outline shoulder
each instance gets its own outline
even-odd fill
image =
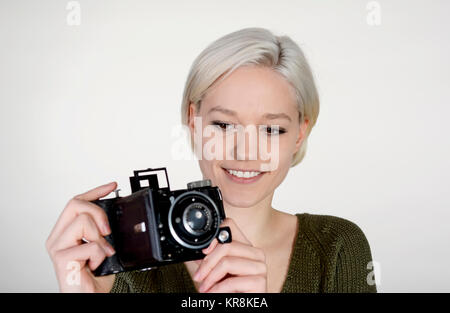
[[[365,234],[359,226],[354,222],[344,218],[335,216],[303,213],[304,214],[296,214],[299,220],[299,230],[297,243],[300,244],[306,243],[324,262],[335,261],[339,255],[345,254],[346,256],[350,256],[355,259],[367,260],[371,259],[370,246]]]
[[[317,241],[342,243],[357,242],[366,242],[367,240],[365,235],[361,228],[354,222],[344,218],[335,216],[304,213],[302,214],[296,214],[299,220],[299,231],[310,239],[315,239]]]
[[[336,292],[376,292],[376,287],[373,283],[369,284],[367,279],[374,275],[370,272],[371,267],[372,257],[371,250],[366,236],[360,227],[355,223],[347,219],[335,216],[303,213],[297,215],[299,219],[299,238],[302,237],[300,241],[307,244],[317,255],[325,271],[326,281],[323,286],[325,290]]]

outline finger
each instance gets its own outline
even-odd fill
[[[266,276],[267,271],[267,267],[265,263],[257,261],[236,257],[227,256],[222,258],[215,268],[212,269],[210,273],[206,276],[204,280],[200,286],[199,291],[203,292],[207,290],[228,274],[235,275],[243,276],[252,275],[261,275]]]
[[[194,260],[194,261],[197,266],[201,266],[200,265],[202,261],[201,259],[197,260]]]
[[[118,183],[114,182],[110,182],[110,183],[97,187],[79,195],[75,196],[76,199],[87,201],[91,201],[96,200],[107,195],[111,192],[116,189]]]
[[[79,262],[80,266],[80,269],[84,267],[87,262],[90,270],[95,270],[103,261],[107,255],[107,254],[102,245],[97,242],[89,242],[91,243],[84,244],[66,249],[57,251],[55,255],[55,262],[61,274],[73,267],[69,266],[74,262]]]
[[[209,246],[208,247],[203,249],[202,252],[205,254],[207,254],[211,252],[215,247],[218,243],[218,241],[215,237],[211,242]]]
[[[233,241],[229,243],[216,246],[213,251],[204,258],[203,259],[201,264],[194,276],[194,280],[200,281],[209,274],[209,273],[219,262],[223,257],[228,256],[236,256],[266,263],[265,262],[265,255],[262,249],[257,248],[237,241]]]
[[[242,293],[246,292],[257,293],[265,293],[267,290],[266,284],[267,284],[265,276],[254,275],[249,276],[235,276],[227,278],[216,284],[211,287],[206,293]]]
[[[73,223],[68,226],[63,232],[59,238],[55,241],[53,246],[50,248],[51,254],[57,251],[66,249],[70,247],[76,246],[81,244],[82,239],[85,239],[89,241],[95,241],[101,244],[107,252],[109,256],[114,254],[114,250],[106,240],[104,237],[102,237],[94,221],[88,213],[82,213],[76,217]]]
[[[47,246],[52,245],[56,238],[60,236],[62,232],[73,220],[79,213],[88,213],[92,215],[103,235],[105,236],[110,233],[110,229],[106,213],[98,206],[86,200],[81,200],[80,198],[91,199],[93,197],[89,197],[84,194],[72,198],[67,204],[57,221],[47,241]],[[94,193],[94,191],[98,192],[99,198],[104,197],[116,188],[117,184],[115,182],[98,187],[88,192]]]
[[[222,221],[220,227],[228,226],[230,229],[232,236],[232,241],[239,241],[247,244],[252,245],[251,243],[243,233],[234,220],[230,218],[227,218]]]

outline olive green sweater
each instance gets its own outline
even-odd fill
[[[349,220],[333,216],[303,213],[295,215],[298,217],[298,229],[291,256],[287,275],[282,289],[282,293],[352,292],[376,292],[376,285],[367,283],[373,281],[374,277],[371,269],[367,269],[367,265],[372,259],[370,248],[367,240],[364,234],[358,226]],[[198,292],[184,263],[179,263],[162,266],[145,272],[134,271],[117,274],[111,292],[149,292],[153,293]]]

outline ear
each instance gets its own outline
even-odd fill
[[[298,152],[303,142],[306,137],[306,132],[308,127],[309,121],[308,119],[305,119],[300,126],[300,127],[297,139],[296,141],[295,152]]]
[[[190,129],[192,134],[194,133],[194,119],[196,112],[195,106],[192,102],[189,104],[188,115],[188,125]]]

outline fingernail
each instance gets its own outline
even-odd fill
[[[105,223],[102,227],[102,231],[104,235],[109,235],[111,232],[111,230],[108,223]]]
[[[199,290],[199,292],[203,292],[205,289],[204,285],[202,285],[204,284],[200,285]]]
[[[114,251],[113,247],[108,244],[108,245],[105,246],[106,250],[108,255],[111,256],[115,254],[115,249]]]
[[[212,241],[209,246],[203,250],[202,250],[204,254],[206,254],[210,252],[211,247],[213,243]]]

